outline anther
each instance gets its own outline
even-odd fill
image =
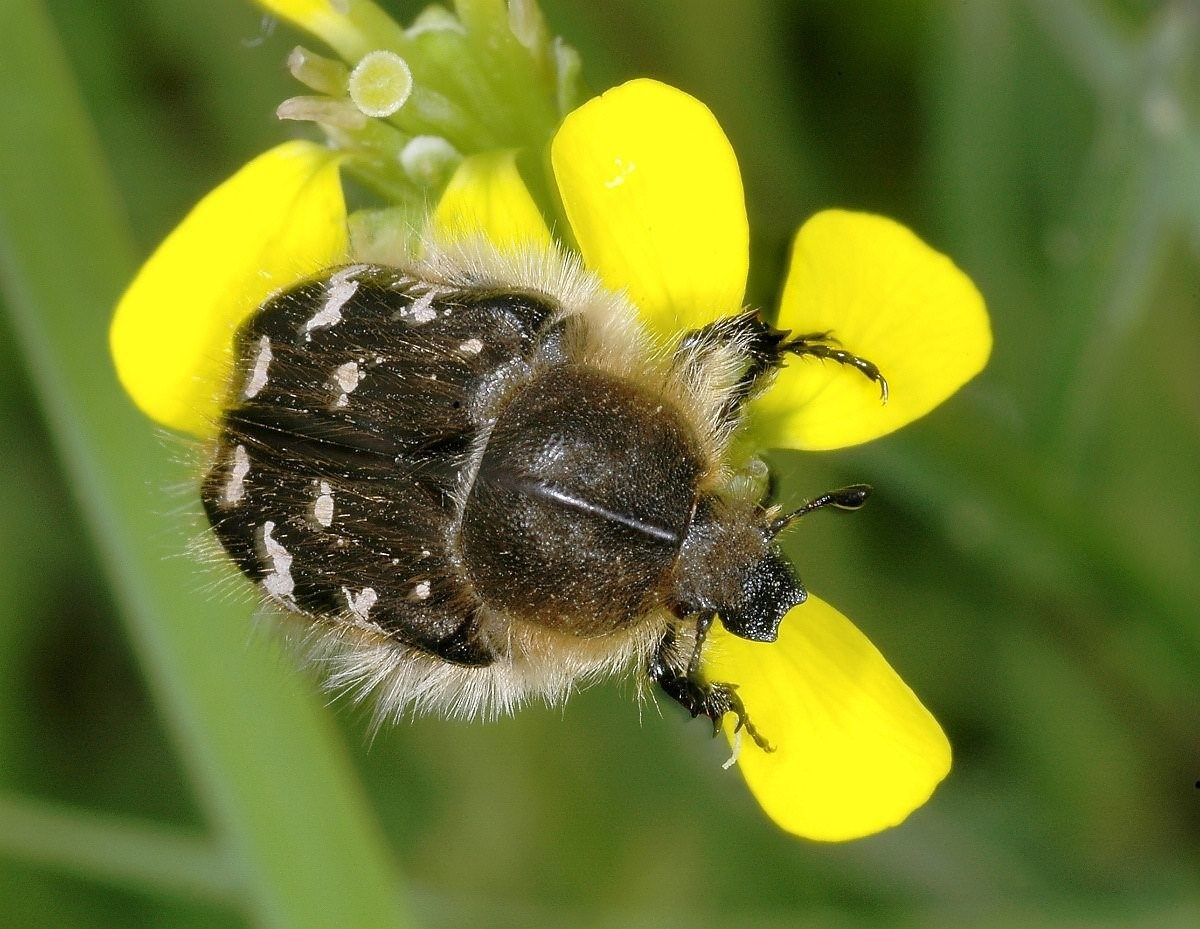
[[[342,62],[323,57],[301,46],[296,46],[288,56],[287,67],[294,78],[314,91],[333,97],[342,97],[347,93],[349,72]]]

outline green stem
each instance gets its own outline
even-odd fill
[[[10,144],[0,146],[0,176],[22,182],[0,184],[0,285],[18,342],[62,462],[114,590],[130,639],[224,851],[237,865],[251,917],[259,925],[301,929],[352,926],[406,926],[392,862],[326,712],[312,691],[264,639],[247,639],[250,609],[215,603],[193,593],[199,588],[196,565],[180,557],[195,529],[186,518],[167,519],[159,489],[181,479],[150,425],[136,414],[116,383],[107,354],[107,323],[111,306],[134,268],[135,250],[117,197],[52,24],[40,0],[10,0],[0,5],[0,88],[0,124],[10,127]]]

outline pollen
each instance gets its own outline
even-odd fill
[[[477,338],[471,338],[460,344],[459,351],[466,355],[477,355],[483,350],[483,343]]]
[[[412,304],[410,311],[414,323],[423,324],[430,322],[436,318],[436,312],[432,306],[435,295],[431,289],[422,295],[416,300]]]

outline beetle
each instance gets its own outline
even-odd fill
[[[850,366],[878,385],[886,402],[887,381],[873,363],[842,350],[829,333],[791,334],[748,309],[684,333],[665,350],[646,335],[629,300],[606,289],[576,259],[553,250],[510,253],[475,241],[425,244],[421,257],[403,268],[360,263],[330,269],[269,299],[237,332],[229,393],[200,493],[213,531],[235,563],[273,603],[311,620],[320,649],[335,663],[330,683],[377,693],[384,716],[411,709],[474,717],[511,711],[531,697],[561,700],[577,683],[634,667],[692,714],[719,724],[727,712],[766,748],[731,683],[704,680],[699,658],[713,622],[748,640],[773,642],[784,614],[807,597],[800,578],[778,548],[777,535],[798,518],[823,507],[857,510],[871,491],[862,483],[831,491],[784,515],[764,499],[760,460],[737,461],[730,443],[745,420],[746,405],[788,359],[815,358]]]

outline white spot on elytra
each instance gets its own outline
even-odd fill
[[[335,370],[333,380],[340,389],[340,395],[336,398],[334,406],[339,408],[347,406],[349,393],[353,392],[366,376],[360,369],[357,362],[351,361],[338,366]]]
[[[311,340],[313,330],[321,328],[330,328],[337,325],[342,319],[342,309],[358,290],[358,282],[343,276],[354,269],[349,267],[331,278],[324,303],[320,310],[304,323],[305,340]]]
[[[223,493],[223,502],[228,505],[236,504],[243,499],[245,492],[244,481],[250,470],[250,461],[245,445],[238,444],[235,448],[232,462]]]
[[[277,599],[291,602],[295,586],[290,570],[293,558],[283,545],[272,537],[275,526],[274,521],[266,521],[262,527],[262,543],[267,558],[270,562],[270,570],[261,583],[269,595]]]
[[[348,588],[342,587],[341,589],[349,610],[355,617],[364,622],[368,621],[369,612],[378,600],[377,592],[371,587],[365,587],[357,594],[352,594]]]
[[[245,399],[250,399],[256,396],[268,383],[268,371],[270,363],[273,357],[270,339],[265,335],[260,338],[258,352],[256,356],[250,376],[245,386],[243,393]]]
[[[477,338],[472,338],[465,341],[459,345],[459,351],[467,355],[477,355],[483,350],[483,343]]]
[[[435,299],[435,291],[429,290],[414,301],[410,309],[410,313],[412,318],[415,323],[422,324],[428,323],[436,317],[436,312],[432,307],[433,300]]]
[[[330,278],[331,284],[336,284],[345,282],[357,277],[357,275],[369,269],[371,265],[363,264],[354,264],[346,267],[337,272]]]
[[[320,525],[327,528],[332,524],[334,512],[334,501],[330,484],[325,481],[321,481],[319,487],[319,494],[313,506],[313,516]]]
[[[429,580],[422,580],[413,587],[410,593],[410,599],[421,600],[425,600],[430,596],[431,590],[431,586]]]

